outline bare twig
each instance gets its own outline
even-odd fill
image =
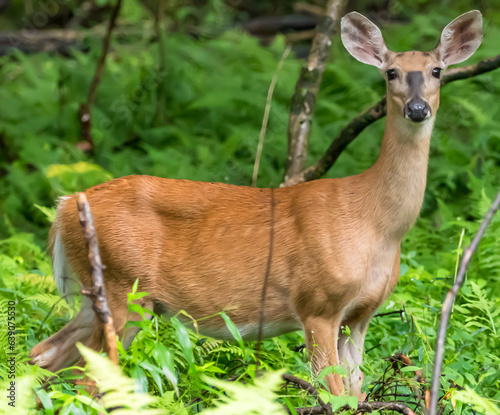
[[[282,377],[287,383],[292,383],[296,385],[301,389],[305,390],[312,396],[317,399],[319,404],[322,411],[321,413],[328,414],[332,414],[331,406],[323,401],[319,396],[317,389],[312,385],[308,382],[302,379],[292,375],[287,374],[283,374]],[[305,408],[296,408],[297,414],[300,414],[299,410]]]
[[[334,413],[332,410],[330,403],[325,403],[319,396],[317,389],[308,382],[293,375],[285,374],[281,377],[288,383],[292,383],[301,389],[306,391],[318,400],[319,406],[295,408],[297,415],[320,414],[326,414],[330,415]],[[390,410],[398,412],[405,415],[416,415],[405,403],[397,402],[359,402],[357,412],[371,412],[377,410]],[[337,413],[351,409],[348,404],[334,411]]]
[[[285,181],[281,186],[288,186],[307,181],[318,179],[323,175],[331,168],[345,148],[368,126],[386,115],[386,97],[384,96],[377,103],[354,118],[343,128],[330,145],[323,156],[312,166]],[[457,80],[471,78],[496,69],[500,66],[500,55],[495,57],[486,59],[476,64],[467,66],[462,68],[457,68],[447,71],[443,77],[441,84],[443,86],[449,83]]]
[[[159,62],[158,69],[159,80],[157,96],[157,102],[155,118],[157,124],[159,125],[163,123],[165,118],[165,102],[166,98],[165,83],[164,81],[166,65],[165,44],[165,37],[163,24],[164,8],[164,0],[158,0],[157,14],[155,21],[155,30],[158,37]]]
[[[253,173],[252,180],[252,186],[256,187],[260,162],[264,139],[267,128],[270,110],[274,89],[278,79],[279,74],[283,65],[289,54],[291,49],[290,43],[286,48],[282,55],[272,79],[268,92],[265,110],[260,133]]]
[[[322,7],[320,6],[314,5],[304,2],[294,2],[293,7],[294,11],[299,13],[304,12],[310,14],[319,16],[323,15],[324,11]]]
[[[76,295],[81,293],[81,291],[72,291],[74,292],[70,292],[66,293],[59,298],[52,306],[49,310],[47,314],[41,323],[39,328],[37,332],[37,336],[41,336],[41,331],[45,323],[51,315],[58,303],[64,299],[71,296]]]
[[[400,413],[404,415],[415,415],[414,411],[405,404],[397,402],[358,402],[358,412],[363,412],[367,413],[375,411],[385,410],[390,411],[395,411]],[[327,414],[322,406],[314,406],[312,407],[295,408],[296,413],[299,415],[312,415]],[[352,408],[346,405],[334,411],[337,413],[346,411]]]
[[[301,71],[292,100],[288,126],[288,150],[285,171],[284,181],[300,173],[304,168],[307,158],[307,154],[312,118],[315,111],[317,94],[322,80],[322,76],[326,66],[326,60],[332,43],[332,39],[337,30],[340,17],[344,12],[348,0],[329,0],[325,11],[318,24],[308,59]]]
[[[267,264],[265,274],[262,290],[261,299],[261,306],[259,319],[258,336],[257,341],[255,358],[256,362],[256,367],[255,371],[257,372],[260,362],[260,351],[261,343],[263,336],[263,329],[265,310],[265,302],[267,290],[268,281],[271,269],[273,252],[274,234],[275,203],[274,193],[274,189],[272,187],[270,190],[270,228],[269,251]]]
[[[402,320],[404,321],[403,318],[405,311],[404,309],[399,309],[401,310],[392,311],[390,312],[378,313],[373,316],[374,318],[377,317],[381,317],[389,315],[399,314]]]
[[[449,319],[454,301],[459,290],[463,284],[468,265],[473,254],[477,248],[484,234],[486,229],[500,205],[500,190],[497,196],[486,215],[470,246],[464,250],[458,273],[454,283],[452,287],[449,291],[445,299],[442,309],[440,322],[436,345],[435,360],[432,380],[430,410],[430,415],[437,415],[437,409],[439,384],[444,353],[444,346]]]
[[[425,415],[428,408],[427,402],[424,397],[428,395],[428,391],[425,386],[426,381],[423,375],[421,370],[415,370],[415,377],[412,382],[409,386],[418,402],[417,405],[421,407]],[[413,366],[414,364],[411,359],[407,356],[400,352],[395,354],[389,358],[390,361],[397,362],[402,364],[402,366]]]
[[[110,309],[107,300],[105,290],[103,274],[103,265],[100,257],[98,243],[92,216],[89,204],[84,193],[78,193],[77,198],[77,203],[80,223],[88,245],[89,254],[88,255],[92,270],[93,287],[81,289],[82,294],[89,296],[92,301],[94,311],[99,320],[103,323],[104,327],[105,336],[108,348],[108,356],[114,363],[118,364],[118,354],[116,340],[116,333]]]
[[[454,68],[447,71],[446,72],[441,83],[443,85],[456,80],[471,78],[496,69],[500,66],[500,55],[491,58],[487,58],[483,60],[476,64],[469,65],[464,67]]]
[[[108,55],[111,39],[111,35],[116,23],[116,19],[122,4],[122,0],[117,0],[116,4],[113,8],[109,19],[106,33],[103,40],[103,46],[101,55],[97,63],[96,69],[89,88],[86,102],[80,105],[79,113],[79,117],[81,125],[81,131],[83,139],[89,144],[85,149],[92,155],[95,149],[95,144],[91,132],[91,117],[90,108],[95,100],[97,89],[103,73],[107,55]]]

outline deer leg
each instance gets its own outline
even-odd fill
[[[317,318],[306,318],[304,326],[306,341],[314,371],[318,374],[326,367],[338,364],[337,340],[340,323],[340,318],[331,319]],[[338,396],[343,393],[343,385],[341,377],[337,374],[330,374],[325,377],[329,389],[331,393]]]
[[[36,345],[30,352],[31,364],[37,364],[41,367],[54,372],[69,366],[77,362],[82,363],[76,343],[80,342],[94,350],[99,351],[105,347],[102,324],[96,321],[90,298],[84,297],[82,303],[81,310],[73,320],[52,336]],[[135,327],[125,328],[126,320],[139,321],[143,318],[134,312],[127,315],[127,307],[126,302],[119,302],[117,298],[109,303],[118,337],[123,337],[124,348],[128,348],[140,328]],[[152,309],[154,301],[144,298],[139,301],[143,308]]]
[[[94,314],[90,300],[85,298],[82,303],[81,310],[73,320],[56,333],[50,337],[36,345],[30,352],[31,364],[37,364],[41,367],[53,372],[69,366],[76,362],[80,355],[78,350],[75,345],[78,342],[86,343],[92,334],[94,323]]]
[[[340,332],[338,345],[340,362],[346,369],[348,373],[343,380],[345,388],[349,395],[356,396],[361,401],[365,399],[366,394],[361,392],[361,388],[364,376],[359,366],[363,363],[363,349],[367,328],[369,323],[369,319],[364,319],[357,322],[347,322],[345,325],[349,327],[350,331],[349,337],[344,333]]]
[[[110,308],[117,336],[122,339],[122,343],[125,349],[129,347],[140,328],[134,326],[125,328],[127,321],[142,321],[142,316],[135,312],[128,313],[128,307],[126,302],[119,302],[119,299],[110,296],[108,299],[108,304]],[[108,346],[105,339],[103,323],[95,318],[95,323],[92,328],[89,338],[90,338],[86,346],[95,351],[107,350]],[[92,396],[97,396],[97,391],[95,381],[86,376],[76,381],[77,384],[84,385],[87,392]],[[147,309],[152,310],[154,304],[153,300],[142,298],[138,302],[142,307]],[[87,362],[78,354],[80,358],[76,364],[76,366],[83,368]],[[76,369],[75,373],[81,375],[83,371]],[[145,313],[145,318],[151,318],[150,314]]]

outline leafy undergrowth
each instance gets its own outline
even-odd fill
[[[93,110],[93,134],[97,145],[92,158],[79,151],[78,105],[84,100],[100,46],[91,44],[88,55],[74,50],[68,57],[16,54],[0,58],[0,235],[1,346],[0,357],[7,361],[10,346],[6,320],[9,301],[16,301],[16,355],[17,413],[96,414],[105,407],[124,406],[121,413],[139,413],[139,408],[170,414],[192,414],[202,410],[212,414],[284,413],[283,409],[317,404],[306,392],[282,386],[280,374],[288,371],[318,386],[324,383],[323,376],[314,376],[301,344],[305,343],[302,331],[263,341],[260,353],[263,376],[255,376],[255,343],[241,342],[236,331],[234,343],[205,337],[185,328],[177,318],[166,319],[159,316],[137,323],[143,328],[127,351],[120,349],[121,374],[104,359],[88,351],[88,374],[98,379],[109,397],[95,403],[81,386],[75,386],[73,371],[62,371],[44,388],[40,387],[51,373],[27,364],[29,349],[58,330],[74,315],[74,310],[58,298],[45,243],[54,198],[127,174],[149,174],[167,177],[249,184],[268,86],[285,45],[280,37],[268,49],[239,31],[230,31],[215,39],[197,39],[178,33],[167,37],[166,120],[155,122],[157,74],[156,43],[115,44]],[[405,311],[374,318],[367,334],[364,357],[365,388],[371,398],[394,400],[395,388],[380,389],[384,372],[411,408],[414,371],[421,369],[426,382],[431,375],[436,333],[442,301],[453,281],[462,250],[469,244],[500,183],[500,108],[497,104],[500,84],[499,73],[490,73],[468,81],[451,84],[444,89],[432,144],[427,193],[420,218],[403,243],[400,285],[378,312]],[[458,297],[449,325],[441,386],[445,414],[499,413],[500,389],[500,216],[496,215],[472,261],[465,284]],[[327,65],[313,128],[309,161],[317,159],[343,125],[383,94],[383,82],[376,71],[351,60],[336,40],[333,46],[336,63]],[[290,99],[301,63],[289,57],[282,70],[274,95],[258,184],[279,186],[286,153],[286,128]],[[432,48],[446,19],[436,11],[425,16],[416,14],[408,25],[388,25],[385,29],[389,47],[399,50]],[[369,166],[377,157],[383,122],[371,126],[346,150],[328,177],[356,174]],[[499,29],[494,13],[486,14],[485,39],[474,60],[496,55]],[[395,371],[386,358],[400,352],[411,358],[414,366]],[[337,407],[347,404],[354,408],[357,402],[320,391],[322,399]],[[1,390],[9,389],[7,368],[0,368]]]
[[[137,397],[137,405],[149,402],[162,413],[189,414],[217,405],[209,413],[220,414],[241,413],[282,413],[275,401],[289,408],[316,404],[306,392],[282,387],[277,373],[290,372],[318,386],[325,383],[321,376],[314,376],[303,350],[295,350],[305,342],[301,331],[263,341],[261,352],[261,370],[270,374],[255,380],[255,343],[243,343],[228,318],[227,323],[235,335],[235,341],[229,343],[202,336],[188,329],[175,317],[168,320],[158,316],[137,323],[142,329],[127,351],[119,344],[124,384],[133,386],[120,388],[118,398],[109,402],[136,402],[122,396],[131,391],[144,393],[144,399]],[[370,396],[391,401],[391,391],[380,392],[380,379],[390,365],[386,358],[400,351],[411,358],[414,366],[395,372],[385,387],[397,385],[398,393],[409,397],[400,399],[409,403],[414,401],[411,389],[415,370],[422,369],[425,380],[430,378],[434,354],[435,334],[443,298],[454,279],[458,258],[478,227],[478,222],[457,218],[447,231],[433,227],[423,218],[403,243],[406,249],[402,262],[400,283],[380,312],[405,311],[374,318],[367,335],[364,360],[365,387]],[[443,395],[448,394],[446,413],[450,411],[468,413],[473,404],[479,412],[488,406],[494,408],[500,398],[500,339],[498,331],[500,324],[499,280],[500,262],[498,247],[500,236],[500,216],[496,215],[471,264],[466,282],[454,307],[447,336],[445,360],[441,385]],[[2,309],[6,309],[8,300],[16,300],[17,326],[17,376],[24,388],[41,383],[48,372],[27,364],[29,350],[39,341],[61,328],[73,314],[73,310],[57,296],[48,258],[30,234],[14,233],[0,243]],[[93,402],[83,388],[72,384],[75,375],[69,370],[59,372],[48,388],[35,387],[35,391],[43,408],[40,413],[82,414],[98,413],[100,403]],[[355,408],[356,402],[320,391],[321,398],[337,407],[350,403]],[[87,371],[106,385],[107,370],[97,370],[105,364],[91,364]],[[475,213],[480,217],[490,202],[483,192]],[[7,359],[7,334],[4,329],[1,336],[3,359]],[[132,287],[129,301],[143,296]],[[455,244],[455,249],[444,249]],[[341,368],[333,368],[342,374]]]

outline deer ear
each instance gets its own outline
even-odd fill
[[[344,16],[341,21],[341,36],[343,44],[349,53],[360,62],[374,66],[381,69],[385,61],[385,57],[388,51],[383,39],[382,33],[376,25],[362,15],[356,12],[351,12]]]
[[[479,11],[474,10],[463,14],[455,19],[444,28],[441,35],[440,41],[435,51],[441,60],[444,66],[446,66],[462,62],[469,58],[475,52],[482,42],[482,16]]]

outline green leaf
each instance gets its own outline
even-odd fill
[[[338,410],[340,408],[347,404],[347,400],[346,396],[337,396],[331,395],[330,400],[330,402],[332,406],[332,411],[334,412]]]
[[[246,349],[241,335],[237,327],[236,326],[227,315],[223,312],[221,312],[221,315],[224,320],[227,327],[231,334],[237,341],[240,347],[244,354],[245,356],[246,354]]]
[[[190,367],[194,368],[194,360],[192,346],[187,330],[184,326],[176,317],[173,317],[170,319],[175,329],[175,333],[187,362]]]
[[[353,396],[349,396],[348,398],[347,396],[347,403],[352,409],[357,410],[358,406],[358,398]]]
[[[401,372],[408,372],[413,371],[413,372],[418,370],[422,370],[422,368],[415,366],[406,366],[402,368],[401,367]]]
[[[333,372],[343,377],[347,376],[348,374],[347,370],[342,366],[340,365],[336,365],[334,366],[333,367]]]

